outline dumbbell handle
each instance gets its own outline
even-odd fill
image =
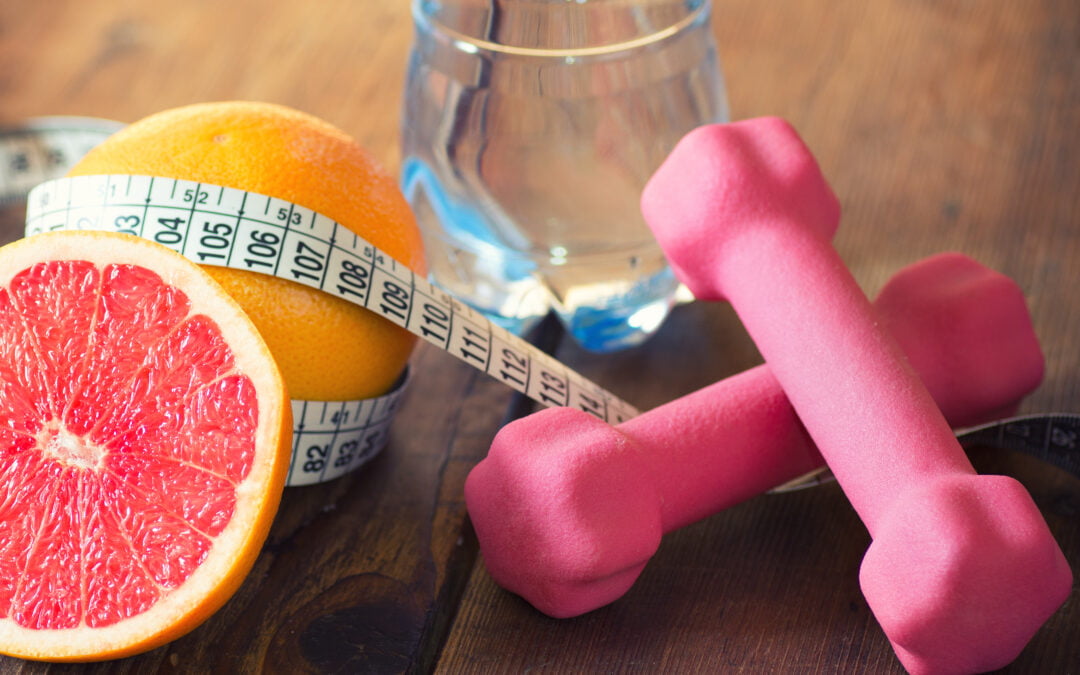
[[[886,333],[872,307],[829,242],[808,228],[764,225],[784,233],[782,237],[744,235],[715,265],[718,281],[807,429],[872,536],[880,516],[893,507],[893,497],[944,474],[976,473],[934,400],[904,359],[895,341]]]
[[[642,198],[643,214],[679,276],[699,297],[729,301],[870,533],[881,515],[892,507],[893,497],[935,477],[975,472],[930,394],[910,367],[830,241],[839,220],[839,204],[805,145],[789,124],[774,117],[738,123],[701,127],[684,137],[646,185]]]
[[[660,506],[662,531],[670,532],[753,497],[823,466],[824,461],[806,432],[769,368],[762,364],[646,412],[616,427],[641,451],[640,456],[647,462],[658,492],[663,498]]]

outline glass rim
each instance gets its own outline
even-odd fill
[[[670,25],[640,37],[596,46],[568,48],[523,47],[499,43],[472,36],[456,30],[436,20],[421,8],[427,0],[412,0],[413,21],[416,26],[424,26],[439,39],[450,44],[460,51],[473,54],[484,52],[541,59],[559,59],[571,61],[581,58],[608,56],[645,47],[671,39],[696,24],[704,21],[710,16],[711,0],[703,0],[685,16]]]

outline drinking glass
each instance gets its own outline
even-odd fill
[[[710,0],[414,0],[412,7],[415,31],[403,101],[401,185],[422,227],[432,281],[515,333],[522,333],[552,310],[584,348],[602,353],[638,344],[658,329],[672,307],[680,287],[641,216],[638,198],[646,181],[682,136],[699,124],[727,121],[727,102],[712,29]]]

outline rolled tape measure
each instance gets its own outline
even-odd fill
[[[122,124],[109,120],[81,117],[36,117],[23,124],[0,126],[0,206],[24,201],[29,191],[36,185],[64,174],[72,164],[112,133],[122,128]]]

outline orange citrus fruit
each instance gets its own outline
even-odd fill
[[[177,638],[198,625],[230,597],[254,564],[275,514],[288,470],[291,439],[290,407],[283,380],[261,336],[237,304],[195,264],[157,244],[126,235],[101,232],[58,232],[22,239],[0,250],[0,653],[40,660],[101,660],[141,652]]]
[[[71,175],[108,174],[152,175],[229,187],[280,198],[314,210],[344,226],[419,274],[426,272],[421,239],[413,214],[394,180],[349,136],[322,120],[283,106],[251,102],[215,102],[185,106],[153,115],[122,129],[93,150],[70,171]],[[371,397],[387,392],[401,373],[416,341],[410,333],[368,310],[299,283],[241,270],[207,268],[250,315],[276,357],[293,398],[309,400],[350,400]]]

